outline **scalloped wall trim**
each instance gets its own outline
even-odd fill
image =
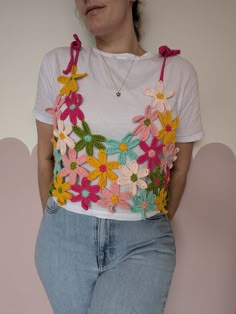
[[[223,144],[217,143],[212,143],[206,145],[199,150],[192,162],[188,178],[187,186],[181,203],[172,225],[176,240],[177,256],[177,264],[172,283],[165,314],[197,314],[201,313],[214,314],[234,314],[236,307],[236,282],[235,278],[236,252],[235,240],[236,236],[236,160],[235,155],[230,148]],[[19,140],[14,138],[0,139],[0,170],[1,176],[0,185],[1,207],[0,232],[1,261],[4,271],[1,276],[0,296],[1,302],[1,308],[4,313],[17,313],[52,314],[49,304],[34,267],[34,246],[42,214],[38,192],[37,181],[37,171],[36,146],[31,153],[26,145]],[[11,301],[14,294],[14,302]]]

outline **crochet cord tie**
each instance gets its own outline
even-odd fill
[[[164,77],[164,72],[166,63],[166,59],[169,57],[175,56],[180,54],[181,52],[181,50],[173,50],[171,49],[167,46],[161,46],[159,49],[159,54],[164,57],[164,58],[161,71],[160,76],[160,81],[162,81],[163,83]]]
[[[75,40],[71,43],[70,48],[70,52],[71,58],[65,71],[64,69],[62,73],[66,75],[70,73],[73,65],[77,65],[79,54],[81,46],[81,42],[78,37],[77,34],[74,34],[73,36]],[[75,51],[75,56],[74,54]]]

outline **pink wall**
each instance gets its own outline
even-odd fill
[[[176,237],[177,257],[177,264],[165,314],[236,314],[236,266],[236,247],[234,241],[236,237],[235,223],[236,219],[236,159],[232,151],[226,145],[213,143],[207,145],[200,149],[193,161],[189,175],[188,184],[180,207],[173,222],[173,229]],[[8,314],[52,314],[51,310],[36,272],[34,265],[34,246],[41,216],[41,212],[37,186],[35,149],[31,156],[27,147],[21,141],[11,138],[0,140],[0,172],[1,176],[0,185],[1,213],[0,226],[0,305],[1,313]]]

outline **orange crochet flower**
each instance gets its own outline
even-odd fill
[[[87,76],[87,73],[75,73],[77,72],[77,68],[74,64],[71,69],[71,73],[70,77],[66,76],[59,76],[58,78],[58,82],[65,85],[61,88],[60,93],[62,95],[64,95],[69,96],[71,92],[75,92],[77,91],[79,86],[78,87],[77,79],[83,78],[83,77]]]
[[[159,211],[163,213],[163,214],[167,214],[168,212],[167,208],[166,210],[167,202],[167,191],[163,188],[162,188],[159,193],[155,200],[155,202],[157,206],[157,211]]]
[[[97,179],[95,178],[99,177],[98,181],[98,185],[102,188],[106,187],[107,178],[112,181],[116,181],[118,177],[117,174],[112,171],[114,169],[118,169],[120,165],[120,163],[116,161],[112,161],[108,162],[107,159],[107,155],[104,150],[99,150],[98,155],[98,159],[94,157],[90,156],[88,156],[87,161],[89,165],[95,168],[95,170],[93,170],[89,173],[87,178],[91,181]]]
[[[68,191],[70,188],[70,183],[68,182],[63,183],[63,179],[61,175],[57,174],[56,179],[55,177],[53,184],[54,188],[52,191],[52,195],[58,198],[57,199],[58,204],[62,206],[63,205],[66,203],[66,200],[70,200],[72,197],[72,193],[71,195]]]
[[[177,116],[176,119],[172,121],[172,113],[169,111],[168,110],[165,114],[159,113],[159,118],[163,129],[159,132],[158,137],[158,139],[163,139],[164,144],[166,145],[170,143],[173,143],[173,145],[176,141],[176,136],[175,131],[179,124],[179,119]]]

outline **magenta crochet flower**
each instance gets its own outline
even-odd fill
[[[175,144],[171,144],[169,145],[164,147],[163,150],[163,159],[161,161],[161,167],[167,174],[167,169],[171,169],[173,167],[173,163],[177,158],[177,153],[179,152],[179,148],[175,147]]]
[[[127,209],[131,209],[131,205],[126,201],[131,198],[132,194],[133,193],[127,192],[120,192],[120,188],[118,184],[116,182],[112,182],[114,183],[111,183],[111,190],[109,191],[108,189],[104,188],[101,189],[101,193],[103,197],[97,202],[101,207],[108,208],[109,212],[114,213],[115,211],[115,206],[119,206],[122,208]]]
[[[165,110],[170,111],[171,109],[170,105],[167,99],[168,99],[173,96],[175,92],[173,91],[171,91],[166,94],[163,92],[164,88],[163,82],[161,81],[159,81],[157,85],[157,90],[150,88],[146,89],[145,94],[145,95],[150,96],[154,98],[150,105],[152,108],[156,108],[157,106],[157,110],[163,113]]]
[[[154,122],[158,117],[158,112],[157,110],[152,112],[152,110],[150,106],[147,106],[145,110],[145,115],[140,115],[136,116],[132,119],[134,123],[135,122],[139,122],[139,124],[133,132],[134,135],[138,135],[139,133],[140,138],[142,141],[146,141],[150,134],[150,131],[154,137],[158,135],[158,130]]]
[[[81,185],[73,185],[71,186],[71,190],[78,193],[78,195],[74,195],[71,200],[73,202],[81,202],[82,207],[84,210],[88,210],[89,206],[89,203],[92,202],[96,203],[99,199],[99,197],[97,194],[101,188],[97,185],[90,186],[89,182],[87,178],[88,177],[83,177],[82,182],[81,180]]]
[[[76,125],[77,123],[77,118],[80,120],[84,120],[84,113],[81,111],[80,106],[82,102],[82,95],[75,92],[72,92],[71,95],[66,97],[65,99],[65,103],[67,107],[62,113],[60,117],[62,121],[63,120],[65,120],[69,115],[70,120],[73,125]]]
[[[47,112],[53,115],[53,125],[55,129],[57,126],[57,119],[60,119],[61,111],[60,109],[61,107],[65,102],[65,98],[60,95],[59,94],[56,98],[55,102],[53,107],[50,107],[45,109],[46,111]]]
[[[69,149],[68,158],[67,155],[63,155],[61,158],[63,162],[63,168],[60,172],[61,176],[64,177],[68,175],[70,184],[73,185],[76,183],[77,176],[84,177],[88,175],[88,171],[84,168],[80,166],[85,163],[87,160],[87,156],[86,154],[80,155],[77,159],[77,154],[75,150],[73,149]]]
[[[150,147],[146,142],[142,141],[141,141],[139,145],[140,145],[141,149],[146,153],[138,157],[137,162],[138,164],[142,164],[147,161],[149,170],[151,171],[158,165],[160,165],[161,161],[159,157],[159,155],[162,151],[164,146],[163,144],[158,145],[158,141],[156,137],[154,137],[152,141]]]

